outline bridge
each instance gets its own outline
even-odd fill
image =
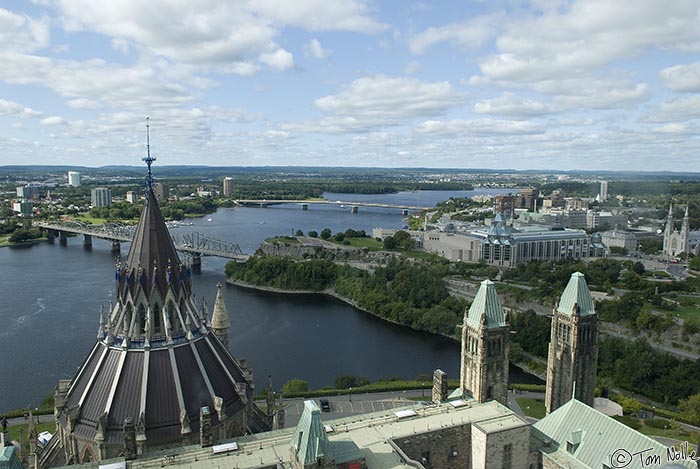
[[[136,228],[134,225],[126,225],[118,223],[109,223],[102,225],[93,225],[74,220],[65,221],[37,221],[33,225],[47,230],[48,237],[51,242],[58,236],[61,244],[66,245],[68,234],[77,235],[82,235],[84,239],[83,246],[92,246],[92,238],[100,238],[112,243],[112,252],[118,253],[122,242],[131,242]],[[207,236],[198,232],[174,235],[172,237],[176,249],[191,258],[193,267],[201,266],[201,258],[205,256],[221,257],[242,262],[248,259],[249,255],[244,254],[239,245]]]
[[[307,210],[309,205],[313,204],[324,205],[333,205],[343,207],[350,207],[351,213],[357,213],[359,207],[373,207],[380,208],[401,209],[404,215],[408,215],[410,211],[420,211],[433,209],[436,207],[428,207],[405,205],[400,205],[380,203],[366,202],[352,202],[340,201],[318,200],[295,200],[273,199],[269,200],[247,199],[239,199],[234,201],[239,205],[264,208],[270,205],[291,204],[296,204],[300,205],[302,210]]]

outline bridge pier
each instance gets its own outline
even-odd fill
[[[191,267],[193,272],[201,272],[201,261],[202,259],[200,255],[193,255],[192,258],[191,263]]]
[[[120,242],[118,241],[112,241],[111,246],[111,252],[117,254],[121,253],[120,252]]]
[[[408,216],[409,214],[409,210],[407,209],[403,209],[402,211],[402,215],[404,216]]]
[[[47,229],[47,239],[50,243],[54,243],[56,235],[56,231],[51,229]]]
[[[83,246],[87,248],[90,247],[92,247],[92,235],[84,234],[83,237],[84,237],[83,242]]]
[[[351,209],[351,213],[358,213],[359,211],[359,207],[357,206],[352,206]]]
[[[301,206],[301,210],[308,210],[308,204],[300,204]]]
[[[63,231],[59,231],[59,241],[60,245],[65,246],[67,245],[67,232]]]

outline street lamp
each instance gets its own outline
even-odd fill
[[[352,391],[352,387],[347,388],[349,389],[348,391],[349,401],[352,402],[352,398],[351,395]]]
[[[422,397],[425,397],[424,391],[425,391],[424,385],[426,384],[422,383],[421,384]]]

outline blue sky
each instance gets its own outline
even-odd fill
[[[31,2],[10,1],[0,5],[0,165],[29,163],[81,165],[138,164],[144,153],[146,115],[151,118],[153,151],[161,164],[423,167],[572,170],[643,170],[700,171],[700,3],[696,0],[481,1],[257,0],[109,0],[35,0]]]

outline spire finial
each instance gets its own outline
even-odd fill
[[[147,189],[152,189],[153,180],[151,168],[152,163],[157,160],[155,157],[151,157],[150,150],[150,130],[149,117],[146,117],[147,139],[147,156],[142,159],[145,161],[148,167],[147,180],[146,178]]]

